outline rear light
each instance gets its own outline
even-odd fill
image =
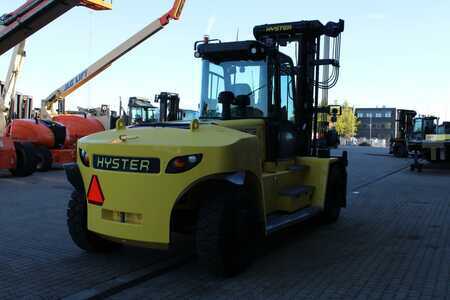
[[[89,156],[87,152],[87,151],[84,150],[80,148],[79,151],[79,153],[80,159],[82,163],[85,167],[89,167],[90,165],[90,161]]]
[[[202,155],[200,154],[193,154],[195,155],[190,155],[178,157],[175,158],[170,161],[166,169],[166,173],[171,174],[173,174],[182,173],[190,170],[197,166],[201,161],[202,159]]]
[[[87,196],[87,199],[90,204],[99,205],[103,205],[105,199],[102,191],[98,177],[94,175],[91,180]]]

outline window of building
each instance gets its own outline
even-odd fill
[[[391,118],[392,117],[392,113],[391,112],[387,112],[386,114],[385,112],[385,117],[387,118]]]
[[[363,118],[364,117],[364,113],[359,113],[361,112],[357,113],[357,117],[359,118]]]
[[[381,118],[382,116],[382,114],[380,113],[376,113],[375,117],[377,118]]]
[[[385,123],[384,126],[385,129],[391,129],[392,128],[392,124],[390,123]]]
[[[371,118],[372,117],[372,113],[368,113],[367,112],[366,117]]]

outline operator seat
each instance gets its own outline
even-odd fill
[[[231,85],[230,91],[234,93],[236,95],[234,96],[244,95],[248,95],[253,99],[253,95],[249,95],[251,94],[252,94],[252,90],[250,86],[250,85],[243,83],[237,83],[239,84],[235,84]]]
[[[240,84],[235,84],[231,86],[230,90],[236,97],[248,95],[250,99],[250,103],[246,105],[239,105],[232,108],[231,112],[232,116],[245,117],[254,117],[258,118],[264,116],[263,112],[259,109],[252,106],[255,104],[254,96],[251,89],[250,85],[243,83],[238,83]]]

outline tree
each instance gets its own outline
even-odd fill
[[[347,101],[345,101],[343,107],[342,111],[342,115],[338,116],[336,124],[336,130],[339,135],[346,138],[350,138],[356,135],[360,123],[356,116],[354,114],[353,109],[349,104]]]

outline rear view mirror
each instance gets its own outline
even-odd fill
[[[329,115],[338,116],[342,115],[342,106],[336,105],[329,105],[328,108],[328,113]]]
[[[343,115],[342,114],[342,107],[337,105],[331,105],[329,106],[328,107],[328,114],[331,115],[331,121],[332,123],[336,123],[337,121],[337,116]]]

